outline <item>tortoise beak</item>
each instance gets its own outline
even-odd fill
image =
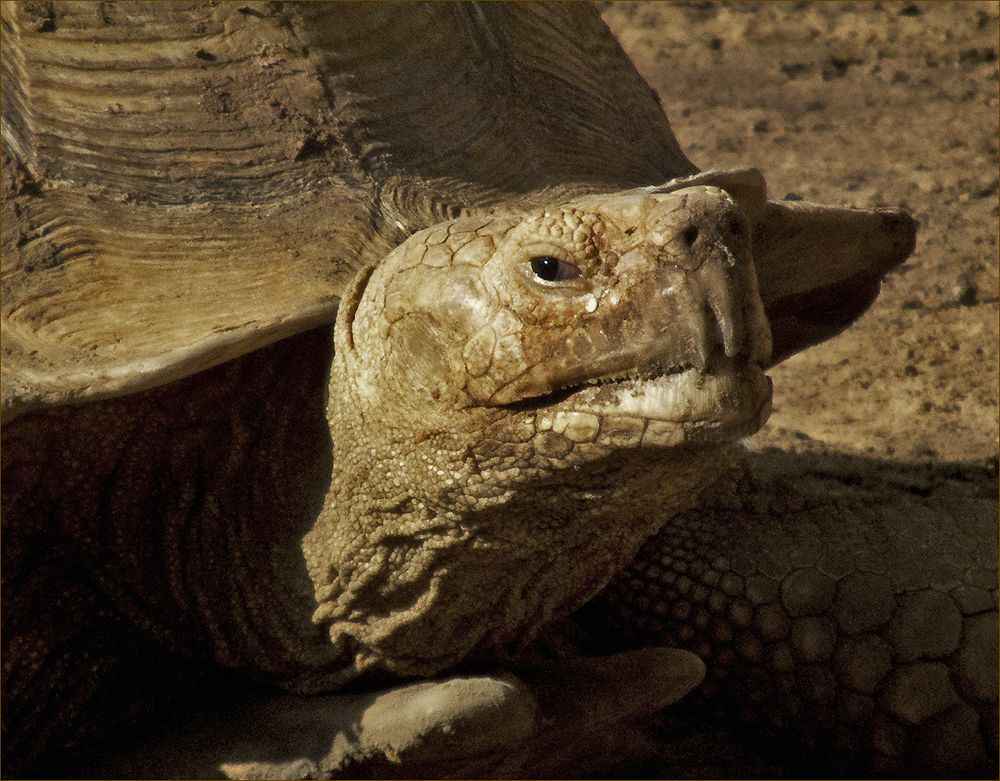
[[[715,186],[729,193],[752,228],[754,261],[760,294],[771,328],[773,343],[771,365],[781,362],[793,354],[839,334],[866,311],[877,298],[883,276],[911,256],[916,244],[917,223],[902,209],[883,208],[870,210],[830,206],[801,201],[767,201],[765,180],[758,170],[750,168],[727,171],[707,171],[674,180],[649,190],[657,194],[697,185]]]

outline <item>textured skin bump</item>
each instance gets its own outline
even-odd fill
[[[583,612],[583,622],[612,646],[659,643],[691,649],[705,660],[708,674],[700,693],[706,704],[761,730],[830,752],[845,772],[996,773],[997,750],[997,526],[995,483],[984,467],[889,464],[857,457],[763,452],[752,455],[750,475],[707,495],[699,508],[682,514],[644,545],[635,563]]]

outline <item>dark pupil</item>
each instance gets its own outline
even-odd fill
[[[548,281],[552,281],[556,280],[559,274],[560,266],[560,261],[556,258],[549,256],[542,256],[531,259],[531,267],[534,274],[543,280]]]

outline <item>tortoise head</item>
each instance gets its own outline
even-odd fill
[[[728,463],[721,455],[728,444],[757,430],[769,412],[770,384],[762,370],[770,356],[770,334],[756,283],[748,226],[732,198],[719,188],[700,186],[676,190],[649,188],[589,197],[525,214],[460,219],[414,234],[368,275],[360,276],[339,310],[329,408],[336,460],[334,483],[323,516],[305,543],[319,601],[318,620],[329,621],[334,641],[351,644],[356,656],[405,673],[431,673],[465,655],[524,640],[555,616],[566,613],[595,592],[671,514],[689,505]]]
[[[715,187],[692,187],[669,193],[648,188],[589,198],[522,216],[461,219],[418,233],[393,252],[346,304],[338,328],[338,351],[360,393],[359,402],[379,411],[377,419],[426,432],[437,424],[448,430],[480,416],[478,410],[504,411],[507,421],[546,417],[559,429],[583,436],[582,419],[623,417],[641,423],[646,436],[616,445],[658,446],[745,436],[756,429],[769,390],[760,368],[770,359],[770,333],[756,286],[748,227],[729,194]]]

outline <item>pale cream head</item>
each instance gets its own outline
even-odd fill
[[[342,318],[341,343],[352,340],[345,356],[373,405],[380,396],[424,408],[433,419],[452,410],[534,403],[554,410],[597,409],[610,414],[615,405],[592,389],[558,401],[549,394],[588,385],[614,386],[621,412],[654,421],[704,425],[739,425],[760,408],[765,391],[758,370],[770,357],[770,334],[756,287],[747,225],[729,196],[717,187],[695,187],[665,193],[649,188],[590,198],[522,217],[475,218],[450,222],[417,234],[393,252],[372,276],[352,318]],[[724,399],[696,401],[692,395],[677,396],[685,386],[706,383],[725,382]]]

